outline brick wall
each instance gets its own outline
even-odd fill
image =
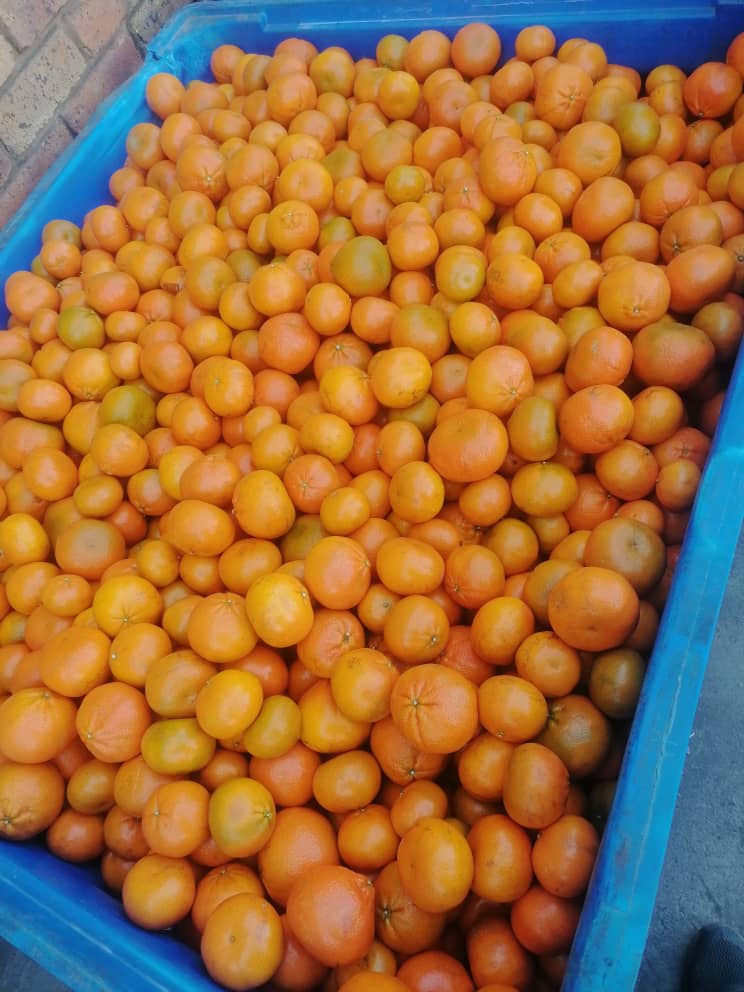
[[[84,125],[100,102],[139,68],[147,43],[168,18],[189,0],[0,0],[0,229],[19,207],[35,184]]]

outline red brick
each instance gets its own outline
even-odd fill
[[[4,36],[0,35],[0,85],[2,85],[14,69],[16,61],[17,54],[11,45]]]
[[[84,72],[85,64],[83,57],[62,28],[56,27],[44,43],[31,57],[16,76],[12,85],[0,98],[0,117],[3,141],[10,151],[18,155],[23,155],[53,118],[60,102],[66,99]]]
[[[92,53],[96,53],[106,46],[126,17],[127,11],[126,0],[82,0],[68,13],[65,9],[65,18],[84,47]]]
[[[32,186],[20,170],[8,183],[0,188],[0,229],[13,217],[26,198]]]
[[[13,160],[4,148],[0,145],[0,189],[2,189],[3,185],[8,179],[13,167]]]
[[[133,32],[142,43],[146,45],[174,13],[186,4],[187,0],[143,0],[130,18],[129,24]]]
[[[55,12],[51,5],[49,0],[10,0],[3,5],[0,14],[0,22],[4,25],[12,40],[20,50],[27,48],[43,33]]]
[[[63,122],[57,119],[53,121],[46,133],[40,138],[37,144],[28,154],[23,163],[17,166],[9,181],[0,188],[0,227],[21,207],[30,192],[72,139],[70,132]],[[2,175],[2,166],[0,162],[0,175]]]
[[[129,34],[123,29],[93,66],[76,91],[61,108],[61,115],[74,132],[79,132],[102,100],[140,68],[141,58]]]

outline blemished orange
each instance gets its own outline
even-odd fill
[[[218,905],[206,922],[201,941],[201,952],[208,972],[216,981],[230,988],[259,986],[272,976],[281,962],[284,943],[281,922],[278,914],[268,901],[253,893],[238,893]]]

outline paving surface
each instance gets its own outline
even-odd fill
[[[68,992],[67,988],[25,956],[18,952],[4,941],[0,940],[0,991],[5,992]]]
[[[722,923],[744,932],[744,763],[744,724],[741,713],[744,702],[744,540],[741,536],[727,589],[698,708],[648,940],[636,992],[678,992],[685,949],[696,929],[708,923]]]
[[[702,691],[644,959],[635,992],[678,992],[686,944],[699,927],[710,922],[724,923],[744,932],[744,767],[744,721],[742,717],[744,699],[744,538],[740,538],[735,564],[731,574]],[[0,992],[68,992],[67,988],[0,939]],[[602,992],[626,992],[630,990],[613,989]]]

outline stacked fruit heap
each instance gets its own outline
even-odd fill
[[[212,54],[213,83],[153,75],[146,101],[160,123],[138,123],[126,138],[127,161],[109,180],[113,200],[75,223],[52,220],[31,268],[7,279],[8,327],[0,341],[0,836],[20,841],[43,832],[53,853],[74,863],[100,858],[102,877],[140,927],[178,930],[200,949],[209,974],[228,988],[359,992],[545,990],[560,984],[646,665],[744,325],[744,36],[718,61],[686,73],[667,64],[642,77],[580,37],[557,45],[549,28],[526,27],[500,70],[501,42],[491,26],[470,23],[451,40],[436,31],[381,39],[374,60],[288,38],[269,57],[224,44]]]

